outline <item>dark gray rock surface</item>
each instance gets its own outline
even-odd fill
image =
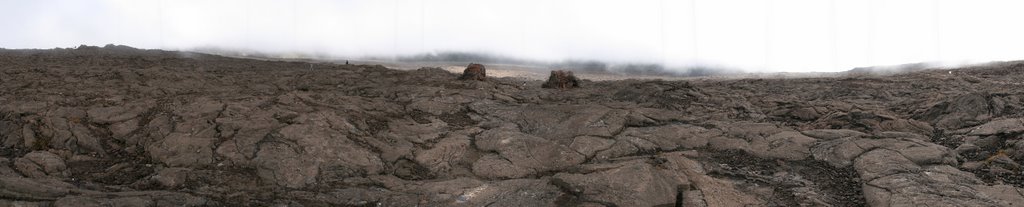
[[[589,81],[584,73],[576,74],[586,83],[570,90],[542,89],[542,81],[491,77],[484,81],[457,81],[458,75],[435,68],[402,71],[367,65],[341,65],[320,63],[311,71],[308,62],[252,60],[167,51],[96,48],[92,49],[0,50],[0,206],[729,206],[1024,206],[1024,140],[1024,89],[1007,84],[1024,80],[1024,63],[1014,62],[958,69],[957,74],[929,70],[886,76],[844,75],[828,78],[646,80]]]

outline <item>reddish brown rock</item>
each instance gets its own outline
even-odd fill
[[[474,63],[470,63],[464,71],[462,76],[458,79],[461,80],[473,80],[486,81],[486,71],[485,67],[481,64]]]
[[[551,71],[551,75],[550,75],[548,80],[541,86],[544,88],[555,88],[564,89],[580,87],[580,80],[576,77],[574,75],[571,71],[567,71],[555,70],[556,71]]]

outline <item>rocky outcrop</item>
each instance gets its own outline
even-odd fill
[[[542,86],[544,88],[548,88],[567,89],[580,87],[580,79],[575,76],[572,71],[567,71],[555,70],[550,72],[551,73],[548,79]]]
[[[472,63],[467,66],[467,67],[463,72],[463,73],[459,78],[459,80],[469,80],[486,81],[487,79],[486,71],[485,67],[481,64]]]
[[[259,147],[253,160],[256,168],[257,175],[264,180],[283,186],[293,188],[300,188],[316,184],[323,180],[339,179],[349,177],[376,174],[384,170],[384,166],[379,155],[361,146],[356,142],[343,135],[338,135],[337,131],[353,130],[350,125],[341,120],[332,123],[331,116],[321,113],[296,117],[296,123],[279,129],[278,131],[267,135],[261,142],[257,143]]]
[[[63,178],[68,176],[67,167],[64,159],[53,153],[45,151],[33,151],[20,158],[14,160],[14,166],[21,174],[31,178],[41,178],[52,177]]]
[[[974,128],[967,133],[969,135],[979,136],[992,135],[998,135],[1003,134],[1007,135],[1012,134],[1017,134],[1024,133],[1024,119],[1001,119],[999,120],[995,120],[981,125]]]
[[[561,187],[575,193],[574,202],[602,205],[609,204],[635,206],[681,205],[690,206],[729,206],[764,205],[766,202],[747,192],[740,191],[730,183],[705,175],[705,170],[699,163],[683,156],[679,153],[672,153],[649,158],[642,158],[611,164],[582,165],[582,173],[561,173],[554,176],[553,182],[562,185]]]
[[[493,129],[477,134],[474,144],[481,151],[498,153],[495,155],[485,156],[473,164],[473,172],[484,177],[519,178],[532,174],[563,170],[569,167],[577,165],[585,161],[586,157],[578,152],[566,146],[541,138],[508,129]]]
[[[551,81],[486,76],[483,66],[470,65],[462,76],[435,67],[401,72],[380,66],[318,64],[317,70],[308,70],[308,63],[238,59],[196,54],[138,50],[114,46],[64,50],[0,50],[0,187],[0,206],[611,206],[1018,206],[1023,203],[1024,127],[1020,87],[1006,87],[1005,82],[1020,79],[1024,63],[961,70],[959,76],[923,71],[892,76],[852,76],[782,79],[690,79],[686,81],[644,80],[593,81],[583,88],[571,73],[555,73]]]
[[[1016,110],[1020,110],[1021,102],[1020,96],[1016,95],[982,92],[965,94],[950,97],[943,101],[935,103],[928,109],[920,113],[915,115],[915,118],[928,121],[941,128],[950,129],[958,129],[984,123],[994,118],[1005,115],[1015,113]]]

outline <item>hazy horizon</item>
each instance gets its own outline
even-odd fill
[[[859,67],[928,62],[951,64],[1024,59],[1024,54],[1018,48],[1024,48],[1024,28],[1014,26],[1014,20],[1024,19],[1024,14],[1015,12],[1024,2],[991,0],[965,2],[948,0],[870,1],[843,0],[687,1],[473,1],[451,0],[336,1],[316,0],[268,1],[222,1],[100,0],[84,1],[62,0],[22,1],[0,0],[0,25],[8,32],[0,33],[0,47],[13,49],[66,47],[114,44],[150,49],[190,50],[210,47],[281,54],[295,53],[328,55],[338,57],[393,57],[453,51],[488,54],[519,59],[555,62],[566,60],[599,60],[605,62],[659,63],[671,68],[697,65],[739,69],[750,72],[778,72],[841,71]]]

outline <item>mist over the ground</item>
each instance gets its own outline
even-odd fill
[[[729,75],[744,73],[740,68],[714,67],[695,65],[675,65],[671,66],[656,62],[615,62],[597,59],[568,59],[548,61],[513,57],[480,52],[469,52],[447,51],[398,56],[378,56],[342,57],[321,53],[272,53],[248,50],[238,50],[208,47],[191,49],[195,52],[233,57],[268,59],[307,60],[322,62],[350,63],[349,62],[374,64],[385,63],[401,63],[407,65],[420,65],[415,67],[430,65],[463,65],[469,63],[494,64],[518,66],[518,70],[532,70],[532,72],[546,72],[550,70],[565,70],[590,73],[628,75],[693,77],[698,76]],[[113,47],[111,44],[105,47]]]
[[[412,63],[422,62],[477,63],[507,64],[529,66],[540,69],[553,70],[566,70],[591,73],[603,73],[652,76],[701,76],[722,75],[742,73],[743,71],[738,69],[721,67],[715,68],[705,66],[693,65],[686,66],[676,65],[671,66],[656,62],[613,62],[596,59],[566,59],[554,61],[543,61],[480,53],[447,51],[443,52],[403,56],[391,59],[378,57],[378,59]]]
[[[594,61],[641,69],[653,65],[669,70],[701,68],[708,69],[729,68],[752,72],[844,71],[851,68],[916,63],[950,64],[1024,59],[1024,54],[1017,48],[1024,48],[1024,28],[1015,26],[1024,14],[1016,11],[1024,2],[995,0],[967,1],[930,0],[884,1],[878,0],[761,0],[615,1],[513,1],[417,0],[361,1],[297,0],[285,1],[257,0],[198,1],[128,0],[57,0],[23,1],[0,0],[0,48],[45,48],[116,44],[151,49],[191,50],[209,48],[279,55],[283,57],[406,58],[454,51],[565,65]]]

